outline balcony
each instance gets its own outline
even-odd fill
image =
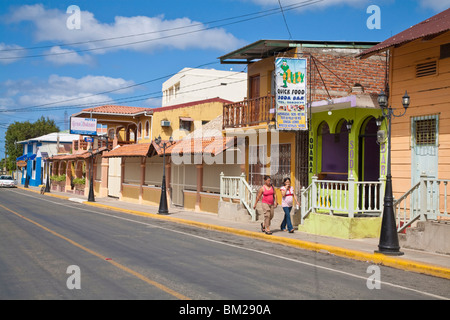
[[[223,128],[237,128],[258,125],[262,123],[269,123],[275,120],[275,97],[271,95],[261,97],[224,105],[223,114]]]

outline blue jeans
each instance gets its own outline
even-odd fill
[[[282,207],[285,214],[284,218],[281,225],[281,229],[284,230],[286,227],[287,224],[288,231],[289,231],[293,230],[293,226],[292,226],[290,214],[292,207]]]

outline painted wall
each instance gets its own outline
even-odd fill
[[[162,90],[163,94],[162,105],[163,107],[171,105],[175,105],[218,97],[232,101],[242,101],[246,95],[246,85],[247,77],[246,73],[209,69],[185,68],[162,84]]]
[[[210,121],[222,114],[223,110],[223,103],[227,101],[220,99],[213,99],[187,104],[168,107],[163,107],[154,109],[152,124],[150,122],[150,126],[152,131],[149,136],[145,136],[145,133],[142,134],[140,140],[138,137],[138,143],[147,143],[159,136],[164,140],[168,140],[172,136],[176,140],[182,139],[185,136],[194,130],[201,127],[203,121]],[[180,117],[185,117],[194,119],[194,121],[191,125],[191,131],[180,129]],[[145,122],[149,119],[146,117],[142,117],[138,119],[137,124],[141,123],[144,133],[145,126]],[[170,121],[170,127],[161,126],[161,121],[164,120]]]
[[[342,156],[342,152],[338,152],[331,150],[322,150],[323,137],[319,133],[321,126],[325,121],[327,123],[331,134],[339,133],[344,121],[353,120],[353,124],[347,139],[347,166],[342,168],[347,174],[347,178],[342,175],[337,176],[336,180],[346,180],[352,174],[356,181],[361,181],[363,177],[360,177],[360,172],[359,170],[361,165],[359,157],[360,148],[364,148],[359,143],[359,136],[367,121],[370,117],[378,118],[381,114],[381,110],[377,109],[351,108],[350,109],[334,110],[331,115],[325,112],[314,113],[312,117],[310,134],[309,139],[309,152],[308,156],[309,164],[309,179],[310,183],[313,175],[318,175],[325,170],[330,169],[330,166],[323,168],[328,164],[334,162],[339,161],[337,157]],[[386,161],[385,146],[379,145],[380,159],[380,175],[385,177],[386,165]],[[335,158],[331,159],[322,160],[323,152],[331,158],[333,151]],[[386,130],[385,123],[379,129]],[[326,139],[335,139],[332,135]],[[333,175],[328,175],[327,180]],[[342,145],[342,143],[336,143],[336,145]]]

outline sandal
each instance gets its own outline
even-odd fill
[[[290,233],[294,233],[294,229],[293,229],[288,232]]]
[[[261,231],[264,232],[265,232],[265,226],[264,228],[263,223],[261,223]]]
[[[264,232],[266,233],[264,234],[271,235],[272,235],[272,232],[269,230]]]

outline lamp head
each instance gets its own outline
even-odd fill
[[[402,103],[405,110],[409,107],[410,102],[410,98],[408,94],[407,95],[407,91],[405,91],[405,95],[402,98]]]
[[[169,141],[170,144],[173,144],[174,141],[172,136],[170,136]]]
[[[160,135],[155,139],[155,143],[159,145],[160,145],[161,141],[161,139]]]
[[[378,95],[378,99],[377,99],[379,106],[383,109],[385,109],[386,108],[388,103],[388,99],[385,93],[383,92],[385,91],[380,91],[382,92]]]
[[[346,124],[347,130],[350,131],[351,131],[352,126],[353,124],[353,120],[348,120]]]
[[[380,127],[382,124],[383,118],[384,120],[383,116],[381,116],[375,119],[377,127]]]

